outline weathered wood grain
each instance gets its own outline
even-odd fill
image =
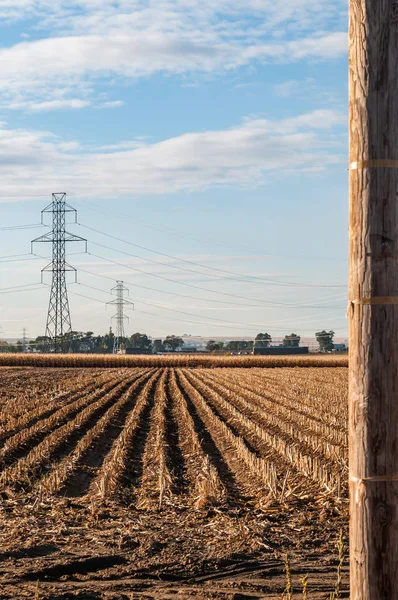
[[[349,110],[350,162],[388,160],[397,162],[350,170],[350,212],[349,216],[350,250],[349,292],[351,301],[372,297],[398,297],[398,5],[390,0],[350,0],[349,59],[350,106]],[[392,600],[398,598],[398,481],[386,480],[398,473],[398,304],[362,304],[350,305],[350,468],[351,516],[350,535],[351,557],[351,600]],[[375,476],[385,480],[360,481]]]

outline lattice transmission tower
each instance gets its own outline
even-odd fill
[[[116,287],[112,288],[111,293],[116,293],[116,298],[106,304],[116,305],[116,314],[112,316],[112,319],[116,319],[116,330],[114,338],[113,351],[114,355],[118,353],[120,349],[121,340],[125,337],[124,322],[125,320],[129,321],[128,316],[124,315],[124,306],[131,305],[134,307],[134,303],[124,298],[124,294],[130,291],[123,285],[123,281],[117,281]]]
[[[77,270],[66,261],[66,242],[84,242],[87,251],[87,240],[81,237],[66,231],[66,219],[67,213],[73,213],[75,224],[77,220],[77,211],[66,202],[66,193],[52,193],[52,201],[41,213],[41,221],[43,225],[46,213],[52,213],[52,231],[47,233],[32,241],[32,249],[34,243],[46,242],[52,244],[52,262],[42,269],[42,279],[45,272],[52,272],[52,281],[45,335],[49,340],[49,350],[56,352],[67,352],[69,347],[68,335],[72,330],[71,320],[66,281],[66,272],[70,271],[75,273],[75,282],[77,278]]]
[[[22,333],[22,344],[23,352],[26,352],[27,350],[27,329],[25,328],[23,328]]]

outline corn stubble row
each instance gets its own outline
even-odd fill
[[[0,487],[14,494],[34,494],[37,498],[69,496],[93,503],[118,502],[130,504],[141,510],[164,510],[171,506],[183,506],[198,509],[211,505],[252,501],[264,506],[274,502],[287,503],[299,497],[327,497],[340,502],[346,495],[347,463],[347,370],[341,367],[264,369],[256,368],[229,369],[221,368],[202,369],[149,367],[98,371],[75,372],[62,392],[57,387],[58,370],[54,370],[54,389],[36,394],[43,371],[31,370],[31,397],[23,385],[19,391],[14,385],[12,398],[0,407]]]
[[[348,363],[347,355],[309,355],[287,356],[222,356],[202,354],[187,354],[181,353],[158,355],[68,354],[34,354],[0,353],[0,367],[6,367],[15,366],[24,367],[89,368],[121,368],[125,367],[192,368],[249,368],[260,367],[264,368],[293,367],[346,367]]]

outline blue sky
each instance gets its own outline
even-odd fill
[[[249,336],[268,330],[276,339],[293,331],[309,338],[320,328],[334,329],[338,337],[346,337],[347,223],[347,66],[346,3],[305,0],[221,0],[216,3],[205,0],[111,1],[105,0],[0,0],[0,159],[2,227],[0,238],[0,321],[3,337],[17,337],[25,326],[32,337],[44,333],[49,291],[48,285],[39,290],[40,272],[47,260],[17,254],[30,253],[30,241],[47,229],[3,229],[40,222],[40,211],[50,202],[52,192],[64,191],[79,214],[79,225],[70,224],[70,231],[89,239],[89,255],[83,254],[81,244],[69,244],[69,261],[79,269],[79,284],[69,284],[73,329],[103,332],[110,326],[109,291],[117,279],[126,280],[135,308],[125,329],[162,337],[170,333],[210,336]],[[41,246],[35,250],[43,256],[49,249]]]

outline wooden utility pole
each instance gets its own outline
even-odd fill
[[[394,600],[398,598],[398,3],[390,0],[350,0],[349,54],[350,100],[349,118],[350,138],[350,271],[349,289],[350,351],[349,383],[350,453],[350,504],[351,600]]]

